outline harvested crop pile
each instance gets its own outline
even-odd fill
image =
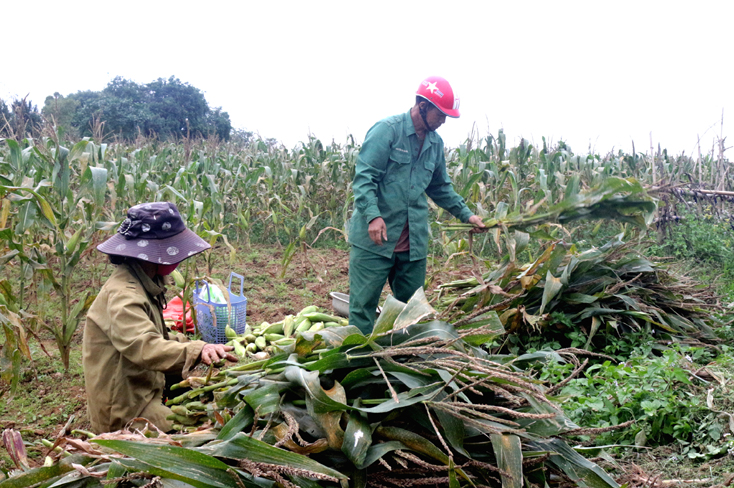
[[[522,265],[507,258],[498,266],[482,275],[482,280],[471,278],[441,285],[438,307],[444,310],[443,316],[460,328],[466,324],[478,325],[492,323],[497,327],[522,336],[544,335],[547,342],[555,335],[561,345],[569,345],[568,332],[578,332],[585,336],[585,349],[603,347],[607,333],[621,335],[631,331],[646,331],[663,340],[715,341],[711,314],[718,308],[715,297],[710,289],[670,273],[661,264],[650,261],[618,236],[600,248],[579,252],[574,245],[567,245],[559,241],[551,243],[536,260]]]
[[[266,360],[233,367],[222,373],[232,384],[204,401],[208,428],[177,436],[159,435],[153,439],[125,432],[96,436],[86,442],[64,437],[57,445],[97,458],[76,458],[72,475],[54,471],[53,479],[88,479],[93,485],[101,479],[129,482],[177,480],[199,487],[244,486],[248,487],[291,486],[311,487],[326,486],[385,487],[414,486],[496,486],[519,487],[529,483],[571,486],[618,487],[611,478],[560,439],[578,429],[545,394],[543,386],[511,365],[498,363],[470,343],[495,330],[490,327],[470,328],[460,333],[450,324],[434,319],[436,313],[420,290],[407,305],[389,298],[371,336],[366,337],[351,325],[298,333],[292,350]],[[4,482],[19,488],[39,481],[39,472],[32,470]]]

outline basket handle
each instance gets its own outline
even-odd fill
[[[233,277],[239,278],[240,282],[240,289],[238,297],[239,296],[243,296],[244,277],[242,275],[232,272],[230,273],[228,289],[231,294],[232,292],[232,281]]]
[[[200,293],[200,290],[199,283],[203,283],[206,288],[207,296],[208,294],[207,303],[211,303],[211,293],[208,282],[204,280],[200,280],[202,281],[197,281],[196,284],[195,290],[197,295],[201,294]]]

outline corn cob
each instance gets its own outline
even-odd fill
[[[317,312],[309,313],[303,315],[313,322],[335,322],[339,323],[342,319],[339,317],[334,316],[329,314]]]
[[[306,314],[316,312],[318,311],[318,307],[314,305],[310,305],[301,310],[298,314],[298,315],[302,316]]]
[[[312,324],[310,320],[306,318],[296,327],[296,332],[303,332],[310,329],[310,328]]]
[[[182,275],[178,270],[175,270],[170,274],[173,279],[176,286],[177,287],[183,289],[185,286],[185,281]]]
[[[290,337],[295,329],[295,321],[293,316],[292,315],[288,315],[284,320],[283,329],[283,335],[286,337]]]
[[[261,335],[268,334],[282,334],[284,329],[284,321],[279,321],[260,328],[261,332]],[[264,323],[267,324],[267,322]]]

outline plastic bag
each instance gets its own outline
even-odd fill
[[[176,296],[167,303],[167,307],[162,312],[164,320],[169,327],[173,330],[181,332],[183,331],[183,305],[180,297]],[[195,330],[193,319],[193,314],[191,305],[187,301],[186,308],[186,332],[194,334]]]
[[[199,293],[199,297],[202,301],[212,303],[223,304],[227,303],[226,299],[223,293],[218,286],[210,283],[201,289]]]

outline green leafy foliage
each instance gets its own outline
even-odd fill
[[[669,348],[661,356],[635,355],[620,364],[613,364],[608,361],[588,367],[583,378],[574,379],[561,390],[560,397],[565,411],[574,422],[591,427],[608,427],[634,419],[634,425],[628,429],[611,431],[600,434],[595,441],[606,444],[625,444],[633,446],[653,446],[677,443],[681,448],[682,453],[692,458],[705,458],[726,453],[732,447],[725,434],[729,429],[729,419],[714,408],[714,396],[708,403],[703,395],[694,393],[703,392],[712,387],[694,373],[702,368],[694,363],[695,355],[701,353],[702,349],[682,349],[683,354]],[[730,403],[724,398],[719,397],[719,402]]]
[[[78,136],[76,128],[72,126],[73,119],[81,102],[70,97],[65,97],[56,91],[52,96],[50,95],[46,97],[42,111],[43,116],[47,118],[55,124],[58,128],[62,130],[62,135],[67,136]]]
[[[90,230],[112,232],[130,205],[148,200],[176,201],[190,228],[231,252],[235,239],[245,248],[252,242],[272,244],[282,255],[283,280],[293,280],[286,272],[290,263],[309,260],[310,245],[346,247],[342,234],[347,227],[351,204],[350,184],[359,147],[353,142],[326,145],[312,136],[291,150],[244,132],[231,142],[185,140],[183,144],[140,136],[135,146],[127,143],[104,144],[99,137],[64,145],[62,131],[34,139],[9,139],[0,144],[0,182],[4,187],[0,229],[5,251],[23,271],[17,275],[28,279],[12,286],[20,309],[25,308],[24,293],[33,285],[62,299],[63,275],[70,276],[96,241],[110,234],[93,234]],[[482,258],[492,257],[490,283],[513,295],[517,290],[506,286],[516,277],[526,295],[505,310],[499,308],[457,327],[468,345],[489,344],[516,353],[568,346],[596,350],[623,360],[639,354],[641,343],[693,334],[707,340],[706,320],[711,306],[705,294],[677,282],[656,263],[642,255],[621,259],[619,254],[632,248],[631,244],[604,246],[608,241],[621,242],[636,237],[631,224],[611,224],[598,230],[569,217],[566,228],[536,221],[532,234],[499,225],[523,214],[560,220],[562,201],[579,203],[575,217],[595,208],[602,214],[608,209],[583,202],[590,189],[604,188],[604,181],[634,178],[646,184],[651,182],[652,163],[671,180],[692,171],[691,158],[672,158],[666,153],[589,155],[575,154],[565,145],[535,147],[524,140],[516,147],[508,147],[504,132],[447,151],[447,167],[455,186],[478,215],[497,219],[498,232],[456,240],[439,225],[453,218],[443,210],[432,208],[433,257],[437,263],[450,256],[458,263],[469,251]],[[86,92],[68,96],[69,104],[96,105],[114,115],[117,133],[143,115],[124,100],[136,100],[138,86],[120,81],[108,95],[117,99],[104,106],[99,93]],[[709,262],[725,262],[726,237],[707,228],[714,221],[702,220],[698,235],[676,244],[679,253],[699,246]],[[487,288],[457,303],[466,315],[473,305],[495,305],[509,298]],[[571,235],[592,242],[591,235],[615,236],[624,231],[625,237],[601,241],[597,255],[568,244]],[[68,312],[63,338],[69,338],[86,301],[67,294]],[[344,456],[376,462],[382,451],[362,451],[361,445]],[[705,157],[698,169],[703,182],[716,179],[711,158]],[[161,85],[158,106],[178,116],[169,100],[176,97]],[[564,282],[578,271],[608,283],[577,281],[574,290]],[[451,446],[459,452],[458,431],[449,427]],[[326,358],[322,364],[340,365],[347,354]],[[649,214],[651,200],[643,197],[635,205]],[[20,322],[29,328],[33,310],[27,310]],[[624,187],[617,197],[642,197]],[[476,280],[460,288],[465,292],[481,285]],[[286,286],[265,276],[267,286]],[[207,117],[209,130],[216,117],[211,110]],[[557,367],[549,367],[541,373],[546,378]],[[449,477],[460,482],[455,469],[450,469]],[[387,441],[381,450],[398,449]],[[268,407],[277,408],[278,392]],[[451,422],[436,411],[438,422]],[[57,107],[59,118],[69,108]],[[571,365],[556,366],[567,373]],[[505,338],[505,328],[516,332]],[[649,264],[653,271],[641,271]]]
[[[679,220],[661,226],[659,243],[652,245],[649,249],[651,256],[672,257],[678,262],[687,263],[693,273],[708,282],[713,278],[718,278],[722,290],[730,299],[734,298],[734,233],[730,221],[717,215],[712,204],[702,204],[702,208],[698,211],[691,210],[682,212]]]
[[[709,292],[671,274],[662,266],[649,260],[618,237],[601,247],[580,252],[573,246],[561,242],[551,243],[532,263],[520,264],[508,258],[483,275],[483,284],[476,279],[460,280],[440,285],[444,293],[439,303],[447,307],[443,314],[454,319],[460,325],[468,321],[481,319],[485,313],[498,314],[504,328],[513,335],[508,338],[507,349],[516,354],[542,347],[544,343],[555,343],[560,346],[600,350],[615,342],[617,337],[633,332],[643,331],[659,338],[686,337],[712,341],[717,339],[713,329],[717,324],[707,313],[705,307],[713,307],[714,298]]]
[[[494,218],[485,220],[485,225],[490,228],[515,229],[524,230],[531,227],[553,222],[566,223],[581,219],[610,219],[633,224],[645,229],[651,220],[656,207],[652,198],[646,195],[640,183],[633,179],[626,179],[609,176],[587,192],[577,192],[578,182],[566,188],[569,190],[560,201],[544,211],[539,211],[540,206],[547,198],[544,196],[527,209],[520,210]],[[444,227],[448,230],[470,229],[472,224],[451,224]]]
[[[20,140],[26,137],[36,137],[39,133],[43,124],[41,115],[38,110],[38,107],[25,97],[22,100],[17,98],[10,101],[9,105],[0,99],[0,137],[6,137]]]
[[[52,101],[47,99],[48,113],[58,112],[83,136],[91,136],[96,119],[104,123],[105,133],[111,133],[129,140],[137,137],[140,132],[146,135],[154,135],[162,139],[188,137],[204,137],[215,136],[223,140],[228,140],[232,129],[228,114],[219,108],[210,109],[202,92],[198,89],[173,77],[166,79],[161,78],[146,84],[140,84],[116,76],[102,92],[80,92],[67,96],[65,105],[59,103],[58,97]],[[66,112],[73,103],[74,113],[70,116]]]

